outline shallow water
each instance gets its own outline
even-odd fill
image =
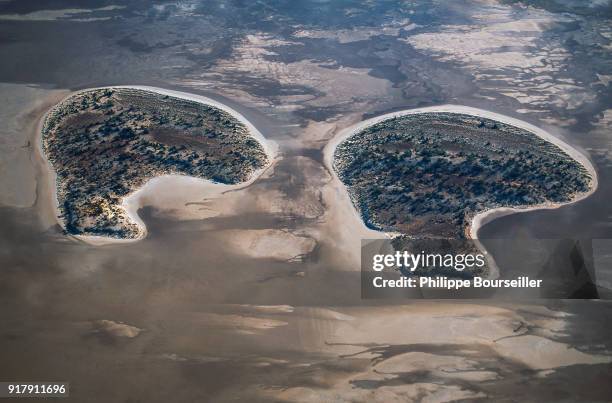
[[[278,141],[282,158],[274,168],[248,188],[228,195],[221,207],[230,213],[200,220],[177,220],[148,207],[140,212],[150,231],[146,240],[132,244],[95,247],[63,237],[49,212],[49,199],[28,157],[0,172],[0,177],[17,179],[2,188],[22,192],[25,207],[3,194],[0,210],[0,312],[2,318],[0,379],[71,381],[72,401],[224,401],[333,400],[341,396],[369,402],[375,397],[407,400],[428,394],[434,400],[485,395],[491,400],[518,399],[526,401],[567,400],[604,401],[610,397],[611,305],[605,301],[531,300],[507,302],[467,301],[361,300],[359,264],[359,224],[348,202],[336,196],[321,151],[334,133],[370,115],[420,106],[453,103],[474,106],[544,125],[544,118],[559,119],[548,128],[589,153],[600,176],[597,193],[572,206],[503,217],[482,228],[480,237],[612,238],[609,125],[594,129],[600,112],[610,107],[610,97],[598,86],[596,100],[577,110],[551,105],[539,114],[517,114],[525,105],[499,93],[499,81],[488,83],[476,78],[476,72],[418,50],[389,32],[343,44],[333,39],[295,38],[286,24],[311,24],[315,30],[377,29],[402,13],[393,2],[379,3],[366,13],[345,14],[342,6],[362,10],[363,4],[322,4],[300,7],[270,3],[265,11],[280,18],[267,19],[257,3],[238,10],[233,3],[195,5],[196,11],[169,4],[131,4],[125,9],[95,12],[80,17],[114,17],[96,21],[1,21],[0,58],[0,81],[20,84],[1,93],[13,103],[0,105],[4,117],[13,110],[32,110],[32,102],[43,100],[51,87],[75,89],[108,85],[149,85],[210,96],[238,110],[268,138]],[[405,28],[404,36],[474,23],[474,15],[521,19],[533,13],[544,21],[552,17],[538,9],[496,15],[510,6],[475,3],[434,5],[423,2],[404,17],[426,28]],[[283,230],[315,239],[316,247],[300,261],[255,260],[230,245],[231,231],[259,229]],[[587,83],[606,69],[602,55],[585,54],[590,48],[583,44],[567,52],[577,52],[566,72]],[[600,21],[590,17],[573,26],[564,22],[551,23],[529,49],[554,43],[569,32],[578,40]],[[97,329],[94,322],[105,319],[145,329],[133,339]],[[4,2],[0,15],[50,8],[44,3]],[[396,367],[397,374],[375,372],[393,356],[408,364],[418,361],[423,368]],[[18,145],[40,113],[41,109],[11,132]],[[498,264],[512,268],[517,256],[499,256]],[[241,47],[247,34],[264,43]],[[22,83],[41,83],[34,97]],[[558,129],[566,119],[577,119],[575,126]],[[521,82],[502,84],[522,92]],[[367,69],[388,81],[373,80]],[[556,75],[545,70],[534,76]],[[291,43],[273,44],[277,38]],[[516,38],[515,45],[531,33]]]

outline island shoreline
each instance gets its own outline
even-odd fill
[[[43,143],[43,129],[48,116],[56,107],[75,95],[91,91],[106,89],[134,89],[147,91],[195,102],[215,107],[231,115],[245,125],[250,134],[263,148],[268,160],[265,166],[253,172],[248,181],[230,185],[217,183],[210,180],[186,175],[171,174],[161,175],[151,178],[140,187],[121,198],[121,205],[128,217],[139,227],[139,236],[134,238],[121,238],[92,235],[66,234],[68,237],[91,245],[98,246],[110,244],[120,244],[137,242],[145,238],[148,233],[147,227],[138,214],[138,210],[143,207],[139,202],[139,195],[143,193],[151,182],[159,178],[169,179],[184,178],[191,178],[195,181],[200,182],[199,186],[203,188],[218,188],[219,193],[241,189],[249,186],[276,162],[278,148],[276,143],[264,137],[260,131],[240,113],[234,109],[211,98],[195,94],[149,86],[137,86],[121,85],[114,86],[87,88],[72,92],[50,108],[40,119],[37,126],[37,133],[36,144],[37,150],[43,162],[43,166],[46,170],[46,181],[52,192],[52,201],[55,220],[64,231],[65,225],[61,217],[57,192],[57,173],[44,152]]]
[[[570,157],[584,167],[591,177],[589,188],[586,192],[577,193],[570,201],[559,203],[548,202],[537,205],[531,205],[511,207],[495,207],[479,212],[472,217],[470,225],[466,229],[466,235],[475,241],[476,246],[486,254],[489,261],[493,266],[488,278],[498,278],[499,270],[494,260],[478,239],[478,232],[481,227],[497,218],[512,214],[545,209],[554,209],[569,205],[585,199],[596,191],[598,187],[598,179],[596,171],[593,165],[586,155],[543,129],[522,120],[482,109],[460,105],[447,104],[443,105],[402,110],[385,114],[361,121],[338,132],[328,143],[324,149],[324,161],[327,168],[343,187],[348,198],[352,201],[352,196],[349,190],[341,181],[334,166],[334,156],[336,148],[345,140],[374,125],[393,118],[425,113],[450,113],[461,114],[490,119],[523,129],[558,147]],[[365,222],[362,214],[351,204],[353,209],[359,216],[364,226],[373,231]],[[393,238],[398,233],[379,231],[389,238]]]

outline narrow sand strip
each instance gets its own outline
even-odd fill
[[[132,239],[124,239],[100,236],[84,235],[69,235],[74,238],[93,245],[99,245],[134,242],[145,238],[147,234],[146,226],[137,213],[139,209],[146,205],[152,205],[154,200],[159,196],[171,194],[183,194],[196,195],[195,200],[206,198],[216,197],[225,192],[244,188],[252,184],[266,170],[274,163],[278,148],[276,143],[267,139],[241,114],[228,106],[207,97],[182,92],[147,86],[111,86],[85,89],[72,93],[60,101],[56,106],[61,104],[71,97],[80,93],[102,89],[139,89],[173,97],[188,100],[215,107],[230,114],[246,126],[251,136],[255,138],[262,146],[268,158],[268,165],[254,172],[248,181],[233,185],[228,185],[216,183],[209,180],[183,175],[162,175],[151,179],[140,188],[123,197],[121,204],[129,217],[140,229],[140,236]],[[48,114],[54,107],[39,120],[37,148],[42,158],[46,163],[48,180],[53,193],[55,217],[59,225],[64,229],[64,222],[60,219],[59,202],[57,196],[57,176],[55,171],[44,155],[42,144],[42,129]]]
[[[334,177],[343,187],[346,198],[350,200],[348,189],[342,183],[337,176],[333,164],[333,160],[336,147],[346,139],[373,125],[392,118],[415,114],[431,112],[443,112],[463,114],[492,119],[507,124],[526,130],[555,145],[583,166],[591,176],[590,188],[587,192],[576,194],[571,201],[563,203],[544,203],[540,205],[492,208],[481,212],[474,216],[467,235],[471,238],[477,240],[478,231],[482,226],[496,218],[515,213],[543,209],[555,209],[584,199],[593,193],[598,188],[598,178],[594,167],[588,158],[578,150],[542,129],[521,120],[481,109],[465,106],[448,104],[437,106],[418,108],[394,112],[371,118],[344,129],[334,136],[324,149],[324,158],[327,168],[332,172]],[[492,257],[488,255],[489,261],[495,266],[489,276],[493,278],[498,277],[497,267]],[[476,245],[486,254],[486,251],[480,242],[476,241]],[[389,238],[397,234],[386,233]],[[374,231],[369,228],[364,224],[368,231]],[[357,209],[352,209],[359,215]]]

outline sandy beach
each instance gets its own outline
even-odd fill
[[[265,138],[243,115],[226,105],[207,97],[182,92],[147,86],[111,86],[105,87],[88,88],[72,93],[65,97],[50,109],[39,121],[37,132],[38,137],[36,142],[39,155],[45,163],[48,186],[52,191],[54,215],[58,224],[64,228],[64,222],[60,219],[59,202],[57,196],[57,176],[55,171],[44,155],[42,144],[42,129],[48,115],[55,107],[74,95],[84,92],[105,88],[116,89],[139,89],[197,102],[218,108],[230,114],[246,126],[250,133],[262,146],[268,157],[268,165],[254,172],[249,180],[235,185],[229,185],[216,183],[209,180],[182,175],[163,175],[150,179],[143,186],[124,197],[121,204],[129,218],[138,225],[140,232],[138,238],[126,239],[87,235],[73,235],[69,237],[97,246],[109,244],[128,243],[139,241],[147,236],[147,227],[137,213],[139,209],[145,206],[151,206],[166,210],[170,209],[173,203],[183,203],[172,206],[176,209],[192,201],[200,202],[204,199],[214,198],[225,192],[247,187],[260,177],[262,173],[274,164],[278,148],[276,143]]]
[[[323,150],[324,156],[324,165],[331,174],[331,180],[329,186],[324,189],[327,200],[330,200],[330,210],[326,214],[336,227],[348,226],[345,232],[352,245],[358,245],[361,239],[370,239],[393,238],[397,233],[378,231],[367,226],[360,214],[353,206],[349,193],[344,185],[337,176],[333,167],[333,154],[337,145],[345,139],[365,127],[362,122],[352,125],[347,128],[339,128],[338,124],[350,124],[350,121],[342,121],[327,130],[331,132],[335,131],[336,133],[327,143]],[[318,132],[322,128],[316,128]],[[342,231],[338,227],[337,231]]]

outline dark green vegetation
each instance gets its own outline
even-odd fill
[[[578,193],[588,191],[591,179],[585,168],[554,145],[525,130],[488,119],[463,114],[443,113],[422,113],[387,120],[369,127],[338,144],[334,157],[334,166],[340,178],[348,188],[354,203],[370,227],[386,231],[394,231],[419,237],[464,238],[472,217],[478,212],[494,207],[536,205],[548,202],[568,202]]]
[[[55,107],[48,115],[43,128],[43,150],[57,173],[57,194],[60,212],[67,232],[71,234],[98,235],[120,238],[137,238],[141,232],[137,225],[128,218],[120,204],[123,197],[142,186],[151,178],[166,174],[179,174],[208,179],[225,184],[235,184],[248,180],[253,172],[267,165],[267,157],[260,143],[251,137],[246,127],[234,117],[219,109],[196,102],[136,89],[99,89],[76,94]]]

